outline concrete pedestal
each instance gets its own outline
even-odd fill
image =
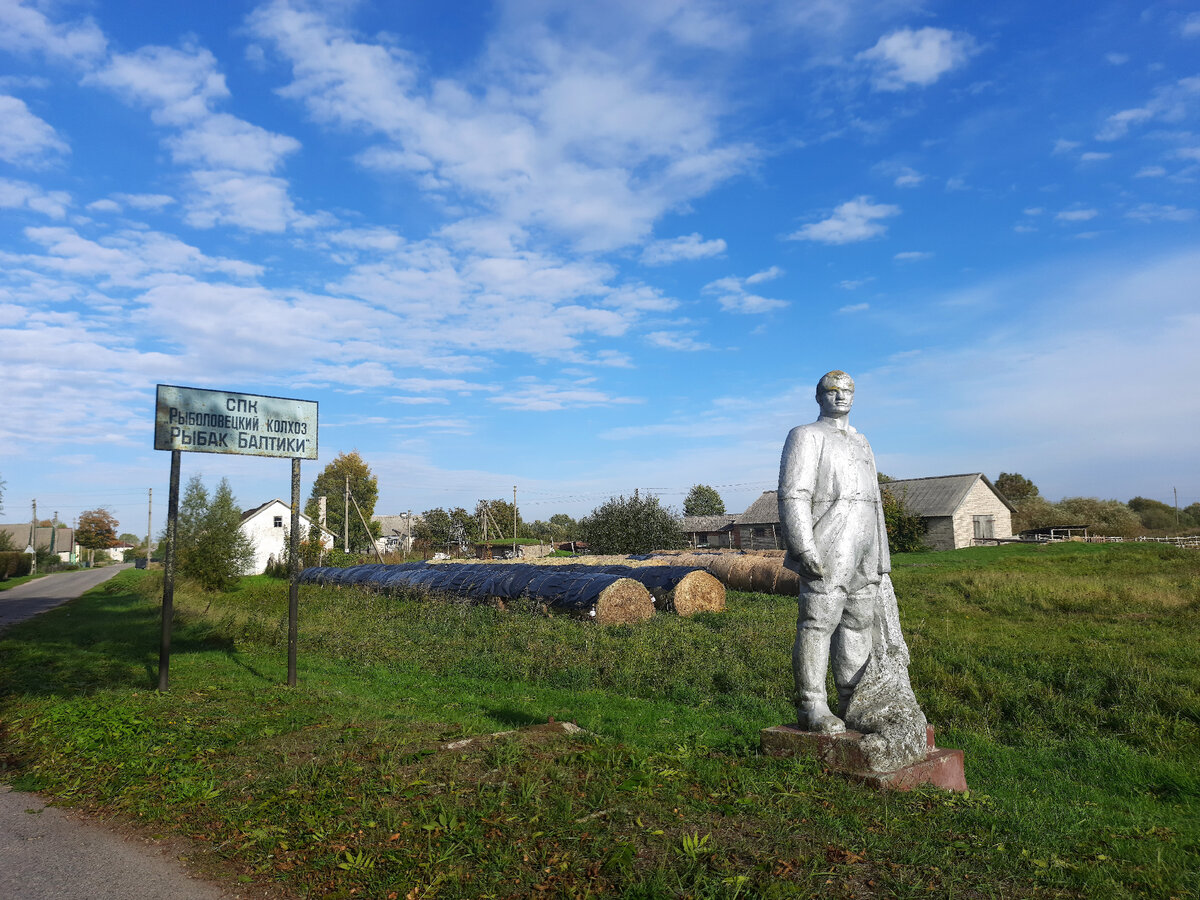
[[[804,756],[815,759],[834,773],[880,790],[910,790],[923,783],[949,790],[968,791],[965,778],[963,750],[935,748],[933,725],[927,728],[927,753],[925,758],[898,770],[887,772],[874,772],[868,768],[860,743],[864,736],[861,732],[848,731],[834,735],[799,730],[794,725],[782,725],[763,729],[761,733],[761,748],[764,755],[781,757]]]

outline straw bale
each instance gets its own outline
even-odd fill
[[[688,617],[699,612],[722,612],[725,607],[725,587],[716,577],[705,571],[697,570],[687,574],[669,594],[665,606],[678,615]]]
[[[601,625],[634,623],[651,618],[654,613],[654,603],[648,590],[638,582],[629,578],[620,578],[601,592],[594,606],[594,621]]]
[[[756,563],[753,557],[741,557],[734,560],[729,570],[728,577],[724,579],[727,586],[735,590],[749,592],[753,590],[752,577]]]

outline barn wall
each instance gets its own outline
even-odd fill
[[[924,517],[926,532],[924,540],[931,550],[948,550],[955,549],[955,535],[954,520],[949,515],[940,517]]]
[[[993,538],[1012,538],[1011,511],[982,480],[978,478],[955,513],[954,520],[954,548],[973,546],[974,536],[974,515],[991,515],[993,519]]]

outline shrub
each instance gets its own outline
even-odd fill
[[[0,551],[0,580],[6,580],[10,577],[20,577],[30,574],[32,570],[33,555],[18,551]]]
[[[667,549],[678,549],[686,546],[687,540],[674,513],[670,510],[661,506],[656,496],[640,497],[636,491],[632,497],[613,497],[578,523],[582,538],[593,552],[604,554],[635,554]]]

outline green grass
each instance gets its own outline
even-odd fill
[[[0,592],[4,591],[36,579],[44,577],[48,573],[39,573],[30,575],[11,577],[0,582]]]
[[[15,785],[191,836],[209,847],[206,864],[304,896],[616,896],[1190,897],[1200,882],[1200,647],[1200,554],[1159,546],[1053,545],[896,556],[894,577],[913,658],[912,680],[943,745],[965,748],[971,793],[879,794],[822,774],[810,763],[761,758],[756,752],[759,728],[789,720],[789,658],[796,604],[787,598],[731,593],[727,613],[607,628],[480,607],[307,588],[301,591],[300,687],[286,689],[286,583],[245,578],[234,593],[211,596],[180,586],[170,694],[156,693],[159,574],[128,571],[78,602],[14,629],[0,639],[0,774]],[[577,722],[593,734],[569,737],[524,727],[550,718]],[[446,743],[483,735],[464,747],[446,750]]]

